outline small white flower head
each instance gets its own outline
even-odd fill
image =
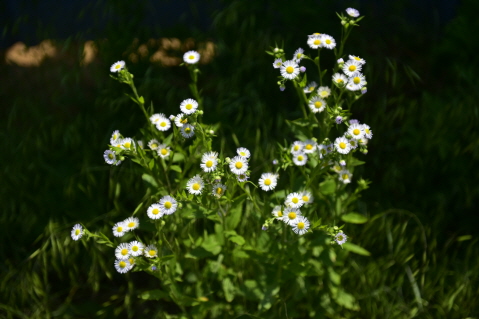
[[[122,162],[121,161],[116,159],[116,156],[114,152],[110,150],[106,150],[103,155],[104,159],[106,163],[111,165],[113,164],[118,165]]]
[[[135,145],[134,140],[128,137],[121,140],[121,148],[127,150],[133,150],[135,149]]]
[[[159,144],[157,148],[157,153],[160,157],[165,158],[169,156],[170,154],[170,147],[169,147],[165,144]]]
[[[218,159],[218,153],[214,151],[210,151],[212,152],[207,152],[202,155],[202,160],[203,162],[209,159],[216,160]]]
[[[367,84],[365,77],[362,73],[358,72],[354,72],[349,78],[348,80],[347,89],[352,90],[350,91],[355,91],[360,89]]]
[[[328,153],[332,153],[335,149],[335,148],[334,144],[328,144],[327,146],[326,144],[326,148],[328,152]]]
[[[168,117],[170,121],[174,121],[175,119],[175,115],[171,115]]]
[[[316,33],[318,32],[314,33],[310,35],[308,35],[308,39],[309,39],[316,36],[320,36],[322,34],[320,33]]]
[[[367,124],[362,124],[363,131],[365,132],[364,137],[368,139],[371,139],[373,135],[373,134],[370,128]]]
[[[307,162],[308,158],[307,154],[300,152],[301,153],[293,154],[293,161],[295,165],[300,166],[304,166]]]
[[[261,176],[260,180],[259,178],[259,186],[260,186],[262,190],[267,191],[273,190],[276,186],[277,184],[278,176],[277,174],[269,173],[264,173]]]
[[[139,227],[139,219],[135,217],[128,217],[124,222],[125,225],[127,229],[127,231],[130,231],[135,229]]]
[[[192,99],[186,99],[180,104],[180,108],[183,113],[189,115],[189,114],[193,114],[197,109],[198,107],[198,103],[196,100]]]
[[[121,138],[121,134],[120,134],[119,130],[115,130],[112,134],[111,138],[110,139],[110,145],[116,145],[116,142]]]
[[[298,216],[291,225],[294,232],[299,235],[302,235],[306,233],[310,227],[310,223],[308,219],[306,217],[302,216]]]
[[[302,48],[298,48],[294,53],[293,60],[294,61],[298,63],[304,58],[304,50]]]
[[[276,205],[272,211],[272,215],[276,217],[276,219],[282,219],[283,217],[283,211],[282,206],[278,206],[280,205],[277,206]]]
[[[287,224],[289,225],[293,225],[294,224],[298,217],[302,216],[302,215],[299,209],[290,207],[286,207],[283,213],[282,221]]]
[[[161,209],[161,207],[159,204],[155,203],[156,204],[153,204],[148,208],[147,213],[148,217],[152,219],[157,219],[161,218],[164,214]]]
[[[318,34],[319,35],[315,35],[309,36],[307,43],[312,49],[317,49],[323,47],[323,45],[322,36]]]
[[[156,124],[156,128],[160,131],[167,131],[171,126],[171,121],[167,117],[162,114],[160,114],[161,116],[157,122]]]
[[[326,155],[328,154],[327,146],[323,144],[319,144],[318,147],[317,147],[320,159],[321,159]]]
[[[351,149],[356,149],[358,146],[360,140],[354,139],[356,138],[352,138],[348,140],[351,147]]]
[[[157,150],[160,144],[159,144],[158,140],[154,139],[153,139],[148,142],[148,147],[152,150]]]
[[[244,173],[242,174],[238,174],[237,176],[237,180],[240,182],[246,182],[249,178],[249,176]]]
[[[149,245],[145,247],[143,251],[144,251],[144,256],[148,258],[153,258],[158,257],[158,248],[154,245]]]
[[[335,119],[336,124],[341,124],[343,121],[343,117],[341,116],[337,116]]]
[[[159,205],[160,205],[162,213],[169,215],[173,214],[177,209],[178,204],[176,200],[172,197],[168,195],[166,195],[160,199]]]
[[[310,109],[313,113],[319,113],[325,110],[326,105],[327,105],[325,100],[319,96],[315,96],[309,101],[308,105]]]
[[[310,93],[314,91],[317,85],[318,84],[314,81],[311,82],[302,90],[306,93]]]
[[[339,180],[345,184],[351,183],[351,179],[353,175],[349,172],[350,171],[345,169],[338,172],[339,178]]]
[[[129,246],[130,254],[135,257],[143,254],[144,244],[138,241],[133,241],[129,243]]]
[[[126,233],[127,229],[123,222],[119,222],[115,224],[112,229],[114,237],[121,237]]]
[[[346,11],[348,15],[354,18],[358,17],[360,15],[359,11],[353,8],[347,8]]]
[[[131,254],[129,247],[129,244],[125,243],[121,243],[115,250],[115,255],[117,259],[122,260],[128,260]]]
[[[300,72],[302,73],[306,72],[306,67],[302,66],[300,68]]]
[[[232,158],[230,163],[229,164],[230,169],[235,175],[244,174],[248,169],[248,163],[246,158],[241,156],[234,156],[236,157]]]
[[[367,92],[367,87],[362,87],[361,90],[361,94],[366,94]]]
[[[330,96],[331,91],[329,87],[324,86],[320,86],[317,91],[318,95],[322,98],[325,99]]]
[[[357,56],[351,55],[349,55],[349,59],[351,60],[355,60],[355,61],[359,62],[359,63],[364,65],[366,62],[365,60]]]
[[[335,139],[334,146],[337,152],[343,154],[347,154],[350,152],[351,148],[351,147],[347,138],[343,137],[339,137]]]
[[[217,159],[213,157],[205,156],[207,154],[204,154],[202,158],[202,162],[200,165],[204,172],[212,172],[216,169],[218,162],[218,160]]]
[[[213,185],[212,194],[214,196],[218,198],[219,198],[224,195],[225,192],[227,188],[226,185],[219,183],[217,183]]]
[[[360,124],[358,120],[356,119],[350,119],[349,122],[351,124]]]
[[[125,62],[123,61],[119,61],[115,62],[110,68],[110,71],[113,72],[118,72],[122,70],[125,66]]]
[[[280,72],[283,77],[290,80],[294,79],[299,75],[300,71],[298,64],[294,61],[290,60],[284,62],[282,66],[280,68]]]
[[[285,204],[286,207],[296,208],[300,208],[304,203],[302,196],[302,194],[297,192],[292,192],[294,193],[291,193],[286,197]]]
[[[357,60],[348,60],[344,65],[342,69],[345,74],[350,77],[351,75],[352,77],[355,72],[361,71],[362,67],[362,65],[361,63],[356,61]]]
[[[195,127],[193,125],[189,124],[184,124],[181,128],[180,132],[183,137],[185,138],[189,138],[195,135],[194,131]]]
[[[83,233],[83,229],[81,225],[79,224],[75,224],[72,229],[71,234],[72,239],[76,241],[82,237]]]
[[[300,194],[302,197],[302,199],[305,204],[309,204],[313,203],[314,199],[310,191],[305,190],[300,193]]]
[[[304,143],[300,141],[295,141],[292,145],[290,150],[292,154],[296,154],[303,153]]]
[[[331,170],[337,173],[339,173],[343,168],[339,163],[335,162],[336,163],[332,163],[331,168]]]
[[[333,49],[336,47],[336,43],[335,39],[331,36],[326,34],[323,34],[322,37],[323,47],[327,48],[328,49]]]
[[[142,149],[144,149],[144,144],[143,140],[138,140],[137,142],[138,146]]]
[[[335,240],[338,245],[340,245],[344,244],[347,240],[348,237],[341,231],[337,233],[335,237]]]
[[[117,259],[114,264],[116,269],[119,273],[125,273],[132,269],[132,266],[129,260],[123,260]]]
[[[165,117],[165,115],[163,114],[157,113],[150,116],[150,121],[153,125],[157,125],[160,122],[161,118]]]
[[[273,62],[273,67],[276,69],[280,68],[283,63],[282,59],[279,58],[277,59]]]
[[[357,140],[362,139],[365,134],[364,128],[363,125],[359,124],[351,124],[348,129],[347,133],[352,136],[352,138],[356,139]]]
[[[346,161],[344,160],[340,160],[339,163],[342,167],[346,166]]]
[[[177,115],[174,120],[176,126],[182,128],[184,124],[188,123],[188,119],[183,117],[185,117],[185,114],[181,113]]]
[[[343,58],[339,58],[337,61],[338,65],[339,64],[345,63],[344,62]]]
[[[200,195],[201,194],[204,187],[204,182],[202,178],[198,175],[196,175],[187,182],[187,187],[186,187],[189,193],[196,195]]]
[[[192,50],[187,52],[183,55],[183,59],[185,63],[192,64],[196,64],[200,59],[200,54],[196,51]]]
[[[304,142],[304,150],[303,148],[304,153],[309,154],[314,153],[316,151],[317,143],[314,141],[309,139],[305,141]]]
[[[239,156],[246,158],[250,158],[250,154],[251,155],[249,150],[243,147],[241,147],[236,150],[238,151],[236,151]]]
[[[344,74],[336,73],[333,76],[332,80],[335,85],[341,88],[344,88],[346,85],[348,81],[348,79]]]

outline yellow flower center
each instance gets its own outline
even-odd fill
[[[187,129],[186,127],[184,131],[187,133],[190,133],[191,129],[192,128],[187,127]]]
[[[286,72],[290,74],[294,72],[294,68],[292,66],[288,66],[286,69]]]
[[[153,149],[158,147],[158,144],[154,143],[152,143],[151,146]]]
[[[241,162],[236,162],[235,166],[237,169],[241,169],[243,167],[243,163]]]
[[[155,208],[152,210],[152,214],[155,215],[159,214],[160,212],[161,211],[157,208]]]
[[[156,255],[156,251],[155,250],[151,250],[147,253],[151,256],[155,256]]]
[[[352,72],[356,70],[356,66],[354,65],[350,65],[348,69],[350,69],[348,70]]]
[[[125,248],[121,250],[121,255],[126,256],[128,253],[128,249]]]
[[[279,211],[278,213],[278,217],[282,217],[283,215],[282,211]]]
[[[291,211],[288,215],[288,218],[291,219],[295,219],[296,217],[296,213],[292,212]]]
[[[221,195],[223,191],[224,190],[220,187],[219,186],[216,190],[216,193],[217,195]]]
[[[207,166],[205,167],[211,168],[213,165],[213,161],[209,160],[208,160],[205,165]]]
[[[365,131],[368,135],[370,132],[370,130],[369,129],[365,129]]]
[[[356,128],[356,129],[353,130],[353,134],[355,135],[359,135],[360,134],[360,130]]]
[[[322,103],[323,102],[318,101],[317,100],[314,104],[315,107],[319,109],[320,107],[321,109]]]
[[[79,235],[81,233],[80,229],[76,229],[75,231],[75,235]]]
[[[139,249],[139,247],[137,246],[133,246],[132,249],[132,251],[137,252]]]
[[[200,187],[201,187],[199,183],[194,183],[192,187],[194,191],[195,190],[196,191],[200,189]]]
[[[302,197],[302,198],[304,202],[308,202],[309,201],[309,197],[305,195]]]
[[[310,144],[308,144],[304,147],[308,150],[310,150],[314,147]]]
[[[349,175],[348,174],[344,174],[343,173],[342,178],[345,180],[349,179]]]
[[[166,126],[166,122],[162,122],[161,121],[160,126],[165,127]]]
[[[359,84],[360,82],[360,78],[358,77],[354,77],[353,80],[354,84]]]
[[[269,179],[265,179],[264,182],[265,185],[269,186],[271,184],[271,180]]]
[[[166,209],[170,209],[172,207],[172,203],[168,201],[164,203],[164,206]]]
[[[313,45],[320,45],[321,41],[317,39],[316,40],[315,39],[313,43],[315,44]]]
[[[131,144],[130,142],[125,142],[124,144],[125,148],[130,148]]]
[[[130,264],[134,264],[135,263],[134,258],[130,258],[128,259],[130,263]]]
[[[114,159],[114,157],[113,153],[109,153],[108,156],[109,159]]]
[[[123,227],[122,226],[118,226],[117,228],[117,232],[121,233],[123,231]]]
[[[303,158],[305,158],[301,155],[300,155],[297,157],[298,161],[303,161]]]
[[[164,148],[163,149],[162,148],[160,152],[161,154],[162,155],[167,155],[168,154],[168,150]]]
[[[127,266],[126,262],[122,261],[119,262],[119,267],[121,268],[125,268]]]
[[[188,120],[186,118],[180,121],[180,122],[184,124],[188,122]]]
[[[305,228],[305,223],[301,222],[300,221],[297,225],[297,228],[302,230],[303,229]]]
[[[339,146],[341,149],[345,149],[346,147],[346,143],[342,142],[341,143],[340,141]]]
[[[189,55],[188,59],[189,58],[191,60],[195,59],[195,56],[193,55]]]
[[[129,224],[128,222],[128,227],[131,228],[135,226],[135,222],[130,222]]]
[[[245,157],[246,156],[246,152],[242,151],[240,153],[241,156]]]
[[[329,39],[328,38],[325,42],[328,44],[331,44],[332,41]]]
[[[188,110],[191,110],[193,106],[191,105],[193,104],[188,104],[184,107]]]
[[[299,145],[295,145],[294,147],[294,151],[298,151],[300,147]]]
[[[292,201],[295,205],[296,204],[299,202],[298,197],[297,199],[296,197],[292,199]]]
[[[115,69],[120,69],[121,67],[120,63],[119,65],[118,63],[115,67]]]
[[[358,61],[362,60],[358,57],[354,57],[354,60]]]
[[[342,83],[344,82],[343,79],[340,78],[336,80],[336,82],[341,84]]]
[[[302,55],[302,53],[297,53],[297,58],[300,58]]]

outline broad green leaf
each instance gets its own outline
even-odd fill
[[[344,249],[357,254],[366,256],[370,256],[371,254],[370,252],[363,248],[357,245],[347,242],[342,245],[342,246]]]
[[[356,213],[352,212],[341,216],[341,217],[344,222],[356,224],[362,224],[367,222],[368,221],[367,217],[364,216],[358,213]]]
[[[145,173],[142,175],[142,179],[146,182],[153,186],[154,187],[158,187],[158,185],[156,181],[152,176]]]
[[[318,186],[320,186],[320,190],[322,194],[327,195],[334,193],[336,188],[336,184],[335,180],[331,179],[329,179],[324,181]]]
[[[222,282],[223,292],[224,290],[225,295],[225,299],[229,302],[231,302],[234,298],[235,292],[235,288],[229,277],[226,277]]]
[[[170,166],[170,169],[179,173],[183,172],[182,171],[181,167],[177,165],[174,165]]]

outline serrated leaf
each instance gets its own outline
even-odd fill
[[[356,213],[352,212],[341,216],[341,218],[344,222],[356,224],[362,224],[367,222],[368,221],[367,217],[364,216],[358,213]]]
[[[347,242],[342,245],[342,248],[351,252],[361,255],[366,256],[370,256],[371,254],[371,253],[362,247],[348,242]]]

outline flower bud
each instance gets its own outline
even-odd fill
[[[232,160],[228,157],[227,158],[226,156],[225,161],[228,165],[231,161]]]

